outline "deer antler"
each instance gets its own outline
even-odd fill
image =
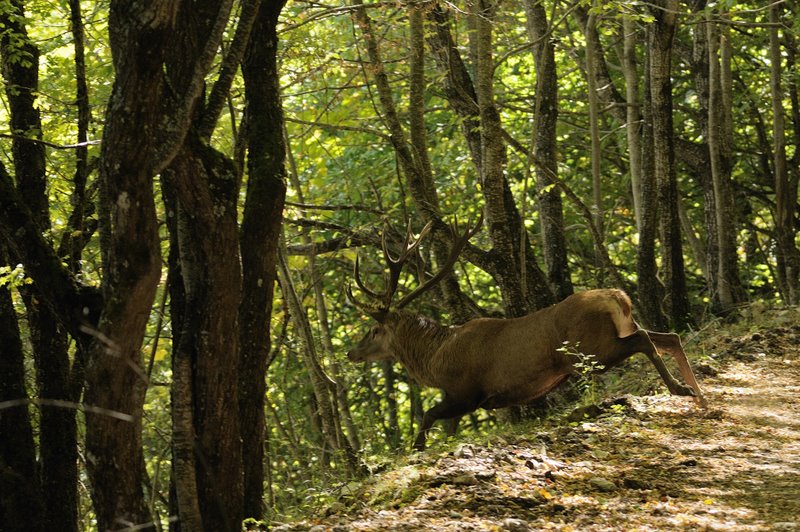
[[[410,222],[407,229],[401,249],[397,257],[393,257],[389,250],[387,240],[388,229],[384,231],[381,240],[381,245],[385,261],[388,267],[388,276],[385,282],[385,287],[382,293],[377,292],[368,288],[361,278],[359,267],[359,259],[357,255],[354,267],[354,281],[361,291],[369,297],[380,302],[377,311],[374,307],[362,303],[355,298],[352,293],[352,285],[347,286],[347,295],[354,304],[371,315],[388,311],[391,305],[391,301],[397,289],[403,265],[416,250],[433,226],[433,222],[430,222],[423,227],[418,237],[414,239]]]
[[[410,223],[406,232],[402,246],[397,256],[393,257],[389,250],[386,237],[388,231],[384,231],[381,242],[384,256],[388,269],[388,275],[386,279],[384,291],[380,293],[367,288],[360,275],[358,256],[354,266],[354,280],[359,289],[370,298],[380,302],[377,308],[361,303],[353,296],[351,284],[347,288],[347,294],[350,300],[357,306],[380,321],[393,306],[391,301],[397,290],[399,281],[403,266],[416,251],[422,241],[426,237],[433,227],[433,220],[424,226],[417,237],[413,238]],[[449,228],[453,241],[449,257],[438,272],[414,290],[402,298],[393,308],[400,309],[404,307],[440,281],[449,273],[469,239],[480,230],[482,223],[482,215],[472,227],[468,226],[462,235],[459,229],[457,217]]]
[[[406,232],[403,244],[398,255],[394,258],[389,250],[386,238],[388,231],[384,231],[381,241],[381,245],[388,270],[383,292],[377,292],[368,288],[362,279],[359,269],[359,260],[357,256],[353,270],[356,286],[369,297],[378,301],[380,305],[376,308],[360,302],[353,295],[352,285],[347,285],[347,295],[355,305],[380,321],[393,306],[397,309],[403,308],[444,278],[450,271],[470,238],[479,231],[484,217],[480,216],[474,226],[468,226],[462,235],[459,229],[457,217],[449,227],[453,243],[450,249],[450,255],[438,272],[400,300],[396,305],[392,305],[392,299],[397,291],[397,287],[403,267],[408,260],[416,251],[422,241],[430,232],[433,227],[433,222],[428,222],[422,229],[417,237],[413,238],[410,223]]]
[[[450,251],[450,255],[444,264],[440,267],[439,271],[421,285],[405,296],[394,306],[398,309],[402,309],[415,299],[435,285],[448,275],[455,264],[461,252],[471,237],[473,236],[481,229],[483,218],[481,213],[476,223],[471,227],[468,223],[467,228],[463,234],[460,233],[457,216],[449,228],[453,240]]]

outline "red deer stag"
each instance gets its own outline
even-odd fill
[[[631,313],[631,299],[620,289],[596,289],[573,294],[561,302],[523,317],[511,319],[484,318],[474,319],[462,325],[448,327],[420,315],[400,310],[444,277],[452,267],[469,239],[481,227],[479,222],[459,236],[457,226],[453,225],[453,243],[449,259],[436,274],[395,304],[391,305],[403,265],[432,227],[427,224],[417,239],[412,239],[409,230],[398,258],[391,257],[384,235],[383,251],[389,270],[384,293],[377,293],[367,288],[361,280],[357,260],[354,275],[356,283],[363,293],[381,302],[377,308],[358,303],[348,288],[351,300],[379,322],[347,355],[352,362],[364,362],[392,359],[401,362],[412,377],[422,385],[440,388],[444,393],[443,399],[425,413],[414,447],[419,450],[424,449],[427,433],[437,419],[452,419],[454,428],[459,418],[479,408],[491,409],[524,404],[546,395],[575,371],[575,357],[565,352],[564,346],[570,346],[591,357],[606,370],[636,353],[644,353],[656,368],[672,395],[693,395],[700,405],[705,406],[705,401],[677,334],[646,331],[635,322]],[[669,353],[677,362],[683,378],[691,388],[682,385],[670,374],[660,356],[662,352]]]

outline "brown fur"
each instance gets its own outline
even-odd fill
[[[573,358],[559,349],[565,346],[591,356],[606,369],[639,352],[646,353],[673,394],[693,394],[702,402],[702,393],[689,365],[677,334],[650,333],[640,328],[631,315],[631,300],[624,291],[613,289],[601,289],[576,293],[557,304],[520,318],[510,319],[484,318],[472,320],[461,326],[445,327],[425,317],[400,312],[387,312],[383,322],[375,327],[347,356],[354,361],[396,359],[406,367],[410,375],[424,385],[441,388],[445,394],[444,400],[426,413],[415,447],[423,449],[427,430],[439,418],[457,418],[478,408],[497,408],[527,403],[546,394],[575,371]],[[669,352],[678,362],[683,378],[693,389],[686,388],[674,379],[661,361],[659,350]]]

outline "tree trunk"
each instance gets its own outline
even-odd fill
[[[639,76],[636,59],[636,46],[637,42],[636,25],[631,17],[623,17],[623,61],[622,66],[626,84],[626,134],[628,145],[629,167],[634,214],[636,221],[637,230],[641,232],[642,220],[641,222],[643,200],[642,187],[642,155],[641,151],[642,121],[639,91]]]
[[[589,122],[592,186],[592,203],[593,223],[597,232],[600,236],[600,241],[595,243],[596,249],[595,265],[599,267],[598,283],[602,286],[604,277],[600,257],[600,248],[604,247],[604,212],[602,204],[601,163],[601,153],[598,92],[597,83],[597,64],[602,57],[594,44],[600,40],[593,38],[597,32],[596,22],[597,16],[593,9],[588,15],[585,26],[586,46],[586,63]]]
[[[187,142],[163,176],[175,190],[178,201],[178,237],[185,296],[184,320],[177,356],[192,362],[191,387],[195,445],[197,490],[203,528],[217,530],[238,530],[242,519],[242,460],[238,418],[238,382],[239,376],[238,313],[241,296],[241,279],[236,204],[239,186],[237,173],[231,162],[220,153],[196,139],[187,138]]]
[[[24,355],[17,318],[10,292],[6,286],[0,286],[0,435],[0,521],[8,532],[27,531],[38,532],[52,529],[47,525],[40,481],[36,473],[36,450],[29,411],[29,399],[25,384],[25,368]],[[4,244],[0,243],[0,264],[5,265],[9,263]]]
[[[438,262],[443,263],[449,255],[450,234],[442,220],[429,157],[424,121],[424,61],[423,20],[422,11],[417,7],[410,7],[410,66],[411,72],[409,113],[410,117],[410,142],[401,122],[395,103],[388,77],[385,71],[379,45],[372,28],[372,23],[363,6],[354,12],[361,31],[364,37],[385,124],[402,170],[406,178],[412,198],[424,222],[434,221],[434,253]],[[449,307],[454,314],[457,321],[465,321],[476,316],[480,312],[462,293],[454,276],[450,273],[439,286]],[[361,0],[354,0],[353,5],[362,6]]]
[[[563,210],[561,190],[553,185],[558,174],[557,140],[558,108],[558,84],[553,45],[544,4],[538,0],[526,0],[524,4],[526,15],[526,26],[529,38],[534,44],[532,51],[536,68],[536,91],[534,112],[533,143],[533,163],[535,167],[537,192],[544,258],[550,287],[558,300],[564,299],[573,292],[567,260],[567,245],[564,231]]]
[[[711,116],[709,109],[709,102],[711,85],[709,63],[711,56],[709,49],[709,33],[706,29],[705,24],[698,24],[694,29],[693,40],[692,62],[696,90],[701,109],[698,115],[699,128],[706,141],[702,147],[705,152],[705,164],[696,167],[703,193],[703,210],[705,226],[705,259],[706,285],[710,297],[712,308],[715,312],[721,310],[718,295],[718,275],[720,271],[719,258],[720,254],[718,249],[719,241],[718,234],[717,201],[711,173],[711,152],[708,144],[709,134],[709,120]],[[693,11],[701,14],[706,5],[706,0],[696,0],[693,7]]]
[[[277,54],[278,49],[277,20],[285,2],[262,2],[242,66],[247,105],[245,132],[248,149],[248,184],[240,235],[240,245],[242,257],[242,293],[248,295],[241,300],[239,315],[241,362],[239,384],[239,410],[244,472],[244,517],[261,520],[264,515],[264,444],[265,432],[264,403],[267,365],[270,353],[270,329],[280,233],[286,188],[284,159],[286,150],[283,134],[283,118],[280,96]]]
[[[35,103],[38,86],[39,51],[28,38],[22,15],[24,10],[23,2],[16,0],[9,9],[0,11],[0,21],[7,30],[1,40],[3,71],[10,114],[11,129],[16,136],[11,142],[17,186],[22,198],[29,207],[40,230],[48,232],[51,228],[45,168],[45,145],[34,141],[42,139],[42,125],[38,108]],[[77,530],[77,492],[78,464],[76,410],[43,403],[41,407],[40,432],[38,437],[42,491],[44,502],[44,521],[48,526],[62,529],[66,532]],[[40,399],[47,401],[74,402],[81,391],[73,390],[67,335],[56,314],[37,293],[37,288],[23,285],[19,288],[26,306]]]
[[[800,303],[800,252],[796,247],[794,220],[798,194],[797,179],[790,177],[787,166],[784,111],[782,102],[783,90],[781,81],[782,71],[782,58],[778,28],[781,22],[782,6],[780,2],[770,6],[770,61],[771,67],[770,74],[772,97],[773,125],[775,201],[776,205],[775,222],[778,285],[786,302],[792,304]]]
[[[479,0],[475,5],[476,11],[471,14],[476,26],[476,81],[475,86],[480,120],[481,156],[480,180],[485,201],[485,218],[493,248],[491,253],[497,258],[495,274],[501,289],[506,316],[511,317],[521,316],[541,306],[542,300],[553,301],[553,295],[529,250],[529,241],[505,176],[507,158],[505,141],[498,111],[494,102],[494,68],[492,36],[493,20],[496,5],[493,0]]]
[[[713,295],[718,304],[720,311],[724,313],[730,310],[742,299],[744,290],[739,277],[735,225],[736,218],[731,187],[732,157],[731,153],[732,125],[730,117],[730,93],[730,85],[723,80],[730,80],[729,42],[721,34],[712,19],[712,12],[708,11],[705,27],[707,34],[709,62],[708,134],[707,138],[714,197],[717,244],[717,284]],[[722,62],[718,54],[722,55]]]
[[[659,0],[650,8],[655,20],[651,26],[649,47],[651,76],[650,86],[653,132],[653,153],[655,180],[658,188],[658,200],[662,208],[660,219],[664,257],[663,263],[667,287],[667,304],[673,326],[682,330],[691,322],[683,260],[680,224],[677,206],[678,195],[674,161],[674,142],[673,137],[671,68],[672,46],[678,8],[678,0]]]
[[[335,383],[325,372],[320,364],[313,333],[305,310],[295,288],[287,260],[285,246],[279,249],[279,279],[282,292],[286,301],[300,341],[303,360],[313,389],[312,406],[314,415],[319,417],[321,438],[324,444],[323,453],[333,450],[342,452],[350,471],[354,472],[358,470],[358,462],[355,451],[350,445],[341,428],[336,410]]]
[[[227,23],[231,2],[226,0],[215,5],[212,13],[213,25],[202,36],[202,53],[185,57],[182,66],[189,70],[188,82],[182,84],[166,83],[165,67],[171,47],[182,48],[186,41],[188,28],[176,24],[180,3],[172,0],[144,10],[138,3],[112,2],[109,19],[109,35],[116,78],[107,110],[100,162],[101,197],[106,203],[102,216],[105,227],[101,234],[104,271],[104,306],[86,373],[86,435],[87,463],[99,529],[106,530],[135,525],[143,528],[152,527],[151,520],[143,495],[143,456],[141,442],[141,419],[146,379],[141,363],[140,347],[160,275],[160,246],[153,192],[153,176],[165,168],[181,148],[194,115],[193,111]],[[219,405],[209,396],[209,407]],[[235,380],[233,403],[229,407],[235,412]]]
[[[637,250],[637,272],[640,318],[647,327],[657,330],[667,330],[668,322],[662,307],[664,287],[658,277],[655,247],[658,229],[659,202],[657,196],[657,185],[652,154],[653,136],[651,82],[650,54],[646,54],[644,72],[645,79],[642,124],[642,150],[648,152],[642,154],[642,165],[641,184],[642,198],[640,220],[639,244]],[[653,29],[652,24],[648,29],[648,38]]]
[[[490,194],[483,185],[486,215],[485,220],[489,222],[488,210],[492,210],[492,216],[500,217],[489,230],[493,248],[488,252],[480,252],[468,247],[463,251],[466,257],[493,277],[500,287],[506,316],[522,315],[531,310],[545,307],[555,302],[555,298],[542,271],[538,265],[508,182],[501,168],[489,173],[501,181],[490,186]],[[472,160],[479,176],[484,176],[486,169],[485,141],[487,141],[482,113],[496,116],[489,137],[499,136],[497,150],[501,163],[505,157],[505,142],[497,110],[485,101],[493,98],[492,65],[478,67],[489,80],[483,80],[483,89],[492,92],[483,96],[484,108],[479,105],[478,92],[450,32],[447,11],[437,5],[429,11],[428,16],[434,27],[428,40],[437,64],[445,75],[444,91],[450,105],[462,120],[462,130],[467,140]],[[487,37],[489,42],[482,45],[485,64],[487,48],[491,59],[491,23],[484,19],[483,36],[471,38],[470,47],[477,57],[478,41]],[[508,247],[521,244],[523,252],[507,255]],[[467,18],[472,27],[478,26],[482,16],[471,16]],[[500,238],[500,250],[495,242],[494,238]]]

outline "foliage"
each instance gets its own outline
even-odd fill
[[[341,433],[356,444],[360,462],[376,467],[408,451],[423,412],[439,399],[436,390],[421,389],[397,365],[352,366],[344,355],[371,323],[345,297],[357,255],[365,276],[379,286],[384,267],[377,234],[386,228],[419,230],[423,223],[394,148],[366,57],[365,45],[348,2],[321,3],[296,1],[285,6],[280,23],[280,74],[290,179],[283,234],[293,282],[311,327],[321,370],[328,379]],[[739,272],[749,300],[774,305],[786,302],[776,279],[775,204],[767,10],[758,2],[710,3],[704,10],[725,11],[731,36],[732,90],[728,108],[733,123],[731,172]],[[342,450],[332,448],[323,430],[300,326],[278,291],[272,316],[273,359],[266,375],[266,519],[299,514],[332,498],[333,486],[345,486],[354,475]],[[75,104],[74,44],[69,30],[69,2],[27,1],[24,23],[39,52],[39,82],[36,100],[47,150],[47,190],[52,226],[44,235],[55,247],[69,235],[74,188],[78,110]],[[530,148],[533,136],[537,73],[525,22],[524,1],[504,2],[494,21],[494,95],[509,146],[504,170],[511,198],[521,213],[538,263],[544,262],[542,226],[537,207],[540,195],[559,189],[554,184],[537,191]],[[693,40],[705,14],[682,7],[673,63],[674,122],[684,238],[694,236],[697,246],[684,248],[689,294],[698,323],[709,319],[713,297],[706,283],[704,249],[708,244],[706,179],[694,156],[704,146],[705,124],[697,84]],[[559,84],[558,178],[586,207],[592,196],[591,163],[584,30],[571,5],[546,0]],[[142,420],[147,492],[151,512],[165,523],[168,518],[171,453],[172,319],[165,268],[142,348],[149,382]],[[443,219],[468,219],[483,209],[483,181],[471,159],[462,119],[448,102],[443,71],[428,54],[425,64],[424,119],[433,178]],[[619,276],[636,287],[638,236],[631,189],[630,157],[618,103],[609,102],[600,117],[604,246]],[[91,106],[89,141],[99,141],[115,73],[107,38],[109,2],[82,2]],[[401,121],[407,127],[412,108],[409,99],[408,6],[404,3],[368,5]],[[633,20],[637,40],[636,57],[640,70],[645,61],[647,28],[654,18],[646,2],[593,2],[611,89],[624,93],[625,79],[621,70],[625,17]],[[595,258],[595,243],[581,206],[565,198],[564,223],[571,280],[578,289],[609,282]],[[478,265],[462,260],[455,268],[462,290],[488,315],[499,315],[503,299],[497,281]],[[243,81],[235,79],[224,116],[209,143],[239,163],[237,139],[247,104]],[[787,4],[783,32],[786,117],[797,130],[797,6]],[[463,1],[454,3],[448,12],[454,37],[472,75],[475,69],[473,22]],[[602,396],[594,372],[604,369],[575,345],[565,345],[561,351],[574,357],[583,402],[594,403]],[[104,275],[98,233],[94,233],[84,249],[76,276],[83,284],[99,286]],[[3,127],[0,161],[8,169],[14,168],[9,100],[16,87],[5,86],[0,111]],[[93,205],[86,222],[97,224],[102,199],[95,173],[100,146],[88,145],[91,172],[86,189]],[[495,428],[497,414],[480,411],[462,422],[462,435],[481,438]],[[416,265],[403,274],[399,291],[410,290],[435,264],[427,245]],[[32,283],[23,266],[0,265],[0,286],[19,288]],[[21,36],[4,27],[12,62],[25,64],[33,59]],[[415,309],[451,324],[451,310],[435,296]],[[165,221],[173,214],[158,203],[162,257],[170,253]],[[26,341],[28,395],[38,394],[32,351]],[[91,528],[90,493],[84,489],[80,503],[81,525]],[[791,138],[786,151],[796,173],[800,151],[797,138]],[[487,229],[471,241],[481,251],[492,247]],[[384,497],[403,502],[417,495],[413,490]],[[15,2],[0,2],[0,11],[10,13]],[[24,339],[30,337],[27,321],[22,321]]]

